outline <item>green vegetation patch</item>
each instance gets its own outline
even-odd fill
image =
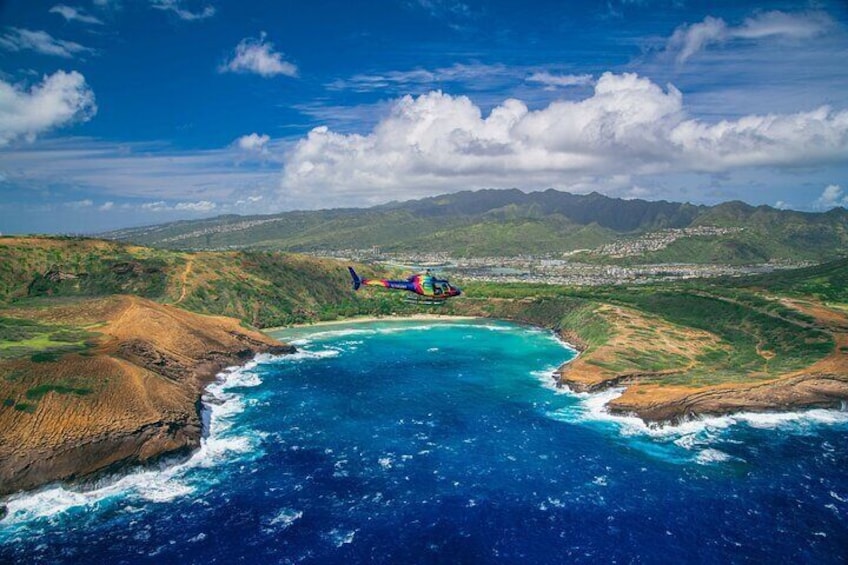
[[[73,394],[78,396],[82,396],[90,394],[92,390],[88,388],[79,387],[79,388],[66,385],[67,384],[44,384],[28,389],[25,394],[26,398],[33,401],[37,401],[50,392],[55,392],[59,394]]]
[[[604,344],[611,338],[613,331],[605,319],[595,313],[597,305],[593,303],[588,302],[564,314],[560,319],[559,326],[564,329],[568,329],[574,331],[586,342],[587,350],[591,350]]]
[[[809,267],[791,270],[777,271],[766,274],[735,279],[724,279],[716,284],[736,287],[741,286],[760,288],[773,292],[778,292],[795,296],[813,296],[827,302],[848,303],[848,258]]]
[[[33,362],[50,362],[55,361],[64,354],[74,352],[82,353],[91,346],[90,340],[97,335],[84,329],[42,323],[30,320],[6,317],[0,317],[0,359],[9,359],[29,356]]]
[[[610,290],[604,295],[608,300],[624,304],[661,317],[675,324],[701,329],[717,335],[731,347],[724,349],[712,349],[697,358],[706,371],[717,371],[728,377],[757,373],[774,374],[800,369],[813,363],[833,351],[835,345],[831,336],[818,328],[785,318],[765,310],[756,309],[747,304],[707,295],[656,290],[630,291]]]
[[[13,406],[15,410],[28,413],[34,413],[36,408],[36,404],[24,403],[17,403]]]

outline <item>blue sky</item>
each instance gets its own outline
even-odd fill
[[[700,2],[687,0],[515,1],[402,0],[277,2],[213,0],[0,0],[0,233],[93,231],[232,213],[245,214],[372,204],[476,188],[558,189],[584,193],[595,190],[612,196],[711,203],[733,199],[809,211],[848,205],[848,6],[844,1],[784,2]]]

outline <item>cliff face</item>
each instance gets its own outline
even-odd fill
[[[295,350],[260,333],[244,328],[234,319],[198,315],[136,297],[118,296],[48,309],[51,322],[67,320],[90,327],[99,334],[89,350],[45,361],[28,358],[0,361],[0,399],[30,399],[24,410],[7,400],[0,409],[0,496],[59,480],[73,480],[136,463],[147,463],[166,455],[185,453],[199,446],[202,428],[197,405],[203,388],[224,367],[246,362],[258,352],[289,353]]]
[[[772,412],[819,408],[840,408],[848,397],[848,374],[816,373],[790,376],[752,385],[733,385],[706,387],[699,389],[684,387],[635,386],[628,388],[624,395],[611,401],[608,405],[610,412],[622,414],[636,414],[646,422],[668,422],[677,423],[693,417],[708,415],[721,415],[739,412]]]
[[[768,378],[752,374],[748,380],[713,385],[671,384],[662,381],[673,376],[684,376],[696,366],[697,355],[702,354],[706,347],[722,347],[709,333],[689,330],[672,340],[668,337],[676,330],[651,319],[654,335],[647,341],[627,330],[622,330],[602,347],[582,355],[572,362],[560,368],[556,377],[559,383],[577,392],[597,392],[613,387],[626,387],[622,395],[610,401],[607,406],[610,412],[620,414],[633,414],[650,423],[678,423],[694,417],[742,412],[773,412],[817,408],[841,408],[848,399],[848,314],[815,303],[783,300],[787,304],[809,316],[813,322],[833,338],[835,346],[830,354],[804,369]],[[665,354],[675,353],[680,362],[677,367],[649,372],[614,371],[604,367],[611,352],[624,350],[636,344],[641,352],[646,349]],[[635,327],[634,316],[630,314],[627,326]],[[621,312],[617,312],[617,320],[622,320]]]

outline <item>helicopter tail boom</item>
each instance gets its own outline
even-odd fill
[[[362,284],[362,279],[360,278],[352,267],[348,267],[350,273],[352,278],[352,282],[354,291],[358,290]]]

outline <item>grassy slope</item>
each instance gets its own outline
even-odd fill
[[[681,283],[651,287],[564,288],[541,285],[467,284],[465,297],[437,308],[439,312],[503,317],[564,330],[570,338],[589,348],[586,358],[597,348],[595,364],[603,374],[650,373],[673,367],[678,372],[657,376],[665,384],[706,384],[767,379],[806,367],[829,354],[834,348],[834,338],[810,318],[782,302],[776,295],[810,294],[844,304],[848,261],[842,261],[814,268],[718,282]],[[285,253],[260,252],[203,252],[194,254],[135,247],[93,240],[31,239],[4,238],[0,240],[2,299],[33,308],[49,308],[58,300],[84,296],[101,296],[116,292],[135,293],[198,312],[234,316],[253,326],[264,327],[358,315],[402,314],[433,309],[404,303],[402,294],[369,289],[353,294],[344,264]],[[0,351],[33,353],[85,346],[85,333],[97,329],[60,326],[33,329],[33,337],[3,340]],[[73,280],[50,280],[42,276],[50,269],[77,275]],[[715,341],[691,339],[708,334],[715,337]],[[9,333],[19,321],[5,323]]]
[[[682,371],[657,376],[657,380],[666,384],[706,385],[768,379],[802,369],[833,353],[835,345],[833,334],[809,316],[786,304],[779,295],[800,292],[821,296],[845,304],[844,286],[839,286],[848,274],[848,261],[840,261],[813,268],[718,282],[695,282],[633,287],[614,287],[585,289],[532,285],[469,284],[466,289],[469,295],[497,297],[502,300],[525,301],[529,298],[547,314],[533,316],[546,326],[572,329],[579,335],[602,336],[593,345],[616,343],[616,348],[608,348],[601,354],[599,378],[630,373],[650,373],[676,367]],[[715,342],[698,341],[693,335],[716,337]],[[627,333],[632,337],[629,344],[621,342],[620,336]],[[680,351],[690,349],[694,354],[680,356]],[[591,362],[593,353],[590,347],[586,354]]]
[[[50,238],[0,238],[0,303],[24,303],[35,308],[52,306],[56,300],[119,294],[133,294],[203,313],[233,316],[259,327],[263,327],[362,314],[386,314],[408,308],[387,294],[353,294],[347,269],[341,263],[285,253],[254,252],[214,252],[188,253],[147,248],[97,240]],[[367,277],[371,273],[366,267],[361,273]],[[62,276],[44,276],[51,272]]]

